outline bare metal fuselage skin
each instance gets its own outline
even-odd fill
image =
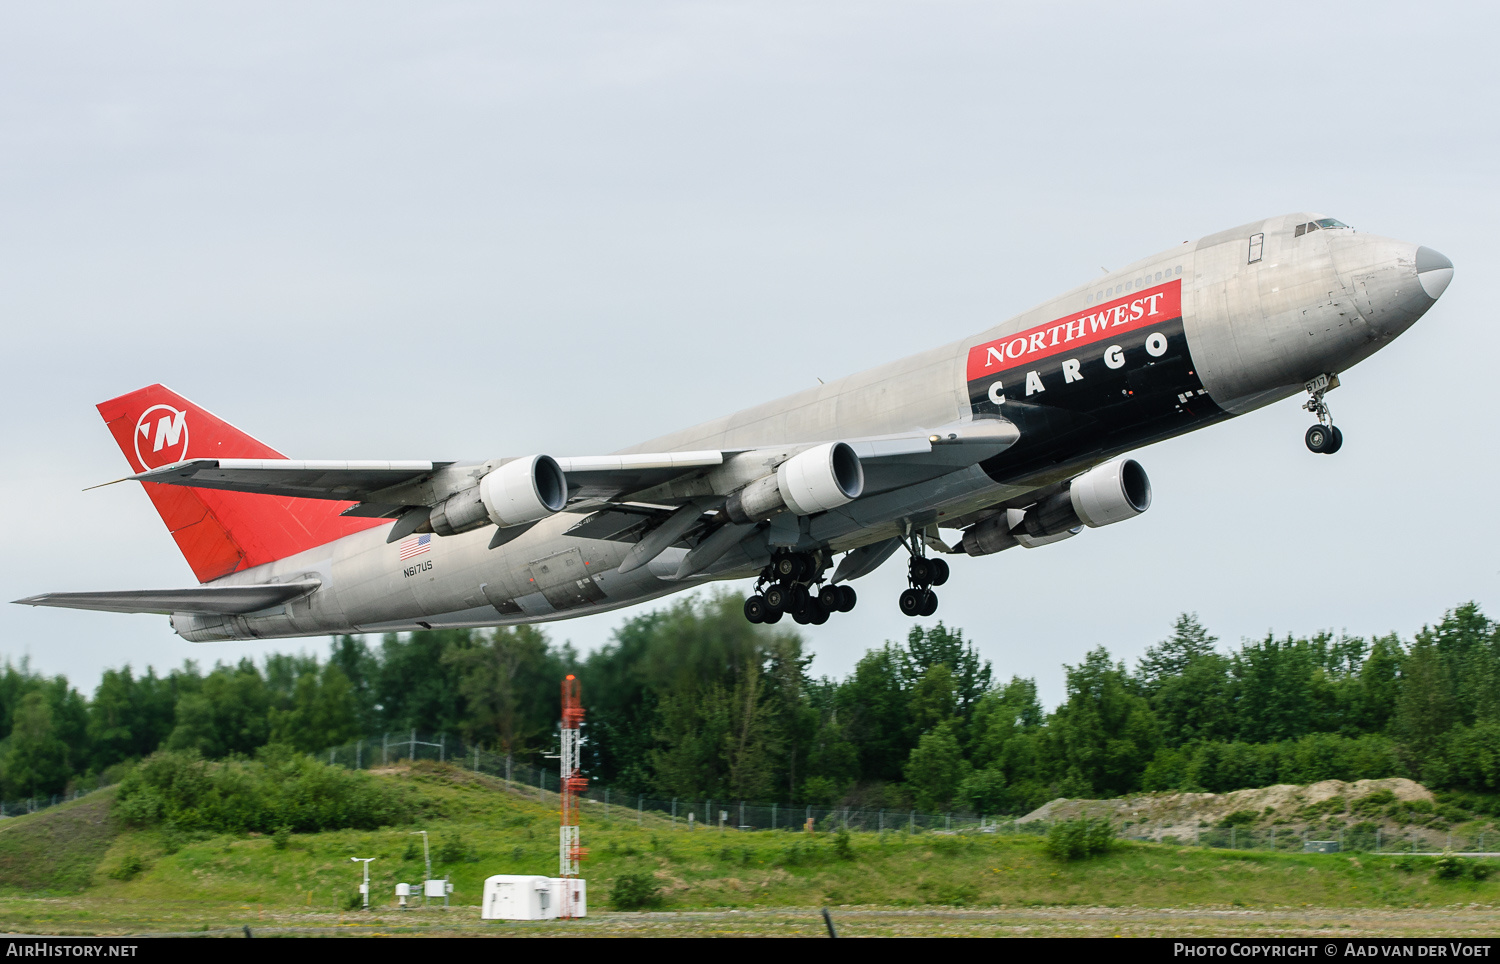
[[[1064,294],[972,337],[650,441],[627,452],[760,448],[931,429],[977,416],[1000,415],[1017,425],[1021,439],[998,456],[905,485],[893,482],[842,507],[801,520],[801,547],[844,551],[900,535],[911,527],[952,526],[996,505],[1025,505],[1033,494],[1113,456],[1299,394],[1306,381],[1324,373],[1342,373],[1404,331],[1434,303],[1418,278],[1418,246],[1345,229],[1293,232],[1318,215],[1293,214],[1239,227],[1165,251]],[[581,516],[563,511],[497,549],[488,549],[492,528],[437,539],[428,554],[402,562],[383,525],[218,581],[219,585],[281,582],[317,575],[322,588],[285,606],[244,616],[175,615],[172,626],[188,640],[204,641],[529,623],[611,610],[709,581],[754,576],[772,551],[764,540],[747,539],[706,572],[686,581],[674,579],[686,549],[674,548],[626,575],[617,570],[631,544],[567,535]]]

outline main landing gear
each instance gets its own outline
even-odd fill
[[[746,618],[753,623],[775,624],[787,613],[799,624],[823,625],[833,612],[850,612],[858,601],[856,591],[848,585],[822,585],[822,574],[827,567],[824,551],[820,550],[810,553],[781,551],[774,556],[757,581],[756,590],[745,602],[744,611]]]
[[[949,578],[950,570],[947,562],[939,557],[930,559],[925,556],[925,546],[919,534],[913,533],[908,549],[911,553],[908,571],[909,588],[902,592],[899,598],[899,605],[903,614],[912,617],[925,617],[933,615],[938,607],[938,597],[931,587],[943,585]]]
[[[1305,434],[1305,444],[1310,451],[1319,454],[1335,454],[1343,445],[1342,433],[1333,423],[1330,409],[1324,397],[1326,393],[1339,385],[1337,375],[1321,375],[1306,383],[1305,387],[1311,398],[1302,407],[1318,417],[1318,423],[1309,428]]]

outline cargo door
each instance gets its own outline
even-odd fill
[[[574,548],[531,562],[529,569],[532,583],[558,611],[603,602],[607,597],[595,582],[590,571],[590,564],[579,549]]]

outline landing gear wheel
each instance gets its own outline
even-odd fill
[[[805,606],[791,611],[791,615],[795,622],[802,625],[809,624],[812,620],[813,610],[811,606]]]
[[[744,615],[749,622],[756,624],[765,622],[765,618],[769,608],[764,597],[758,594],[748,597],[744,604]]]
[[[924,557],[914,556],[910,559],[909,570],[909,580],[919,586],[932,584],[934,582],[933,575],[932,563]]]
[[[899,604],[902,614],[913,618],[919,616],[925,602],[926,591],[910,588],[900,593]]]
[[[840,611],[841,595],[837,587],[826,587],[811,601],[814,609],[827,615]]]
[[[945,560],[938,558],[926,560],[930,571],[932,586],[940,586],[946,583],[950,575],[950,566]]]
[[[798,584],[792,586],[788,591],[788,600],[786,608],[794,613],[805,608],[810,604],[811,596],[806,586]]]
[[[769,610],[763,620],[763,624],[773,624],[779,622],[783,616],[782,610]]]
[[[792,555],[785,555],[776,559],[773,565],[774,574],[783,579],[790,580],[798,578],[802,568],[796,556]]]
[[[788,591],[779,585],[772,585],[765,590],[764,599],[768,609],[779,614],[789,608]]]
[[[844,612],[849,612],[853,610],[857,601],[857,593],[851,586],[843,585],[835,588],[838,588],[840,599],[839,611]]]
[[[922,617],[930,617],[937,611],[938,605],[938,599],[937,594],[927,589],[920,613]]]
[[[1322,424],[1316,424],[1308,429],[1305,435],[1305,444],[1310,451],[1319,454],[1331,454],[1335,449],[1336,429]]]
[[[1333,454],[1337,452],[1341,449],[1343,442],[1343,438],[1341,430],[1336,426],[1331,429],[1333,437],[1331,446],[1327,450],[1326,454]]]
[[[819,605],[814,604],[810,609],[809,622],[813,625],[822,625],[826,623],[830,617],[829,611]]]

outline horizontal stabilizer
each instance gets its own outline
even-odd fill
[[[314,579],[278,584],[215,586],[170,590],[133,590],[109,592],[49,593],[17,600],[15,604],[126,613],[151,613],[168,615],[181,612],[189,612],[234,615],[255,612],[308,595],[319,587],[321,581]]]
[[[263,459],[193,459],[153,469],[128,477],[139,481],[289,497],[351,501],[362,501],[370,494],[398,484],[415,480],[451,463],[424,461],[334,461]]]

